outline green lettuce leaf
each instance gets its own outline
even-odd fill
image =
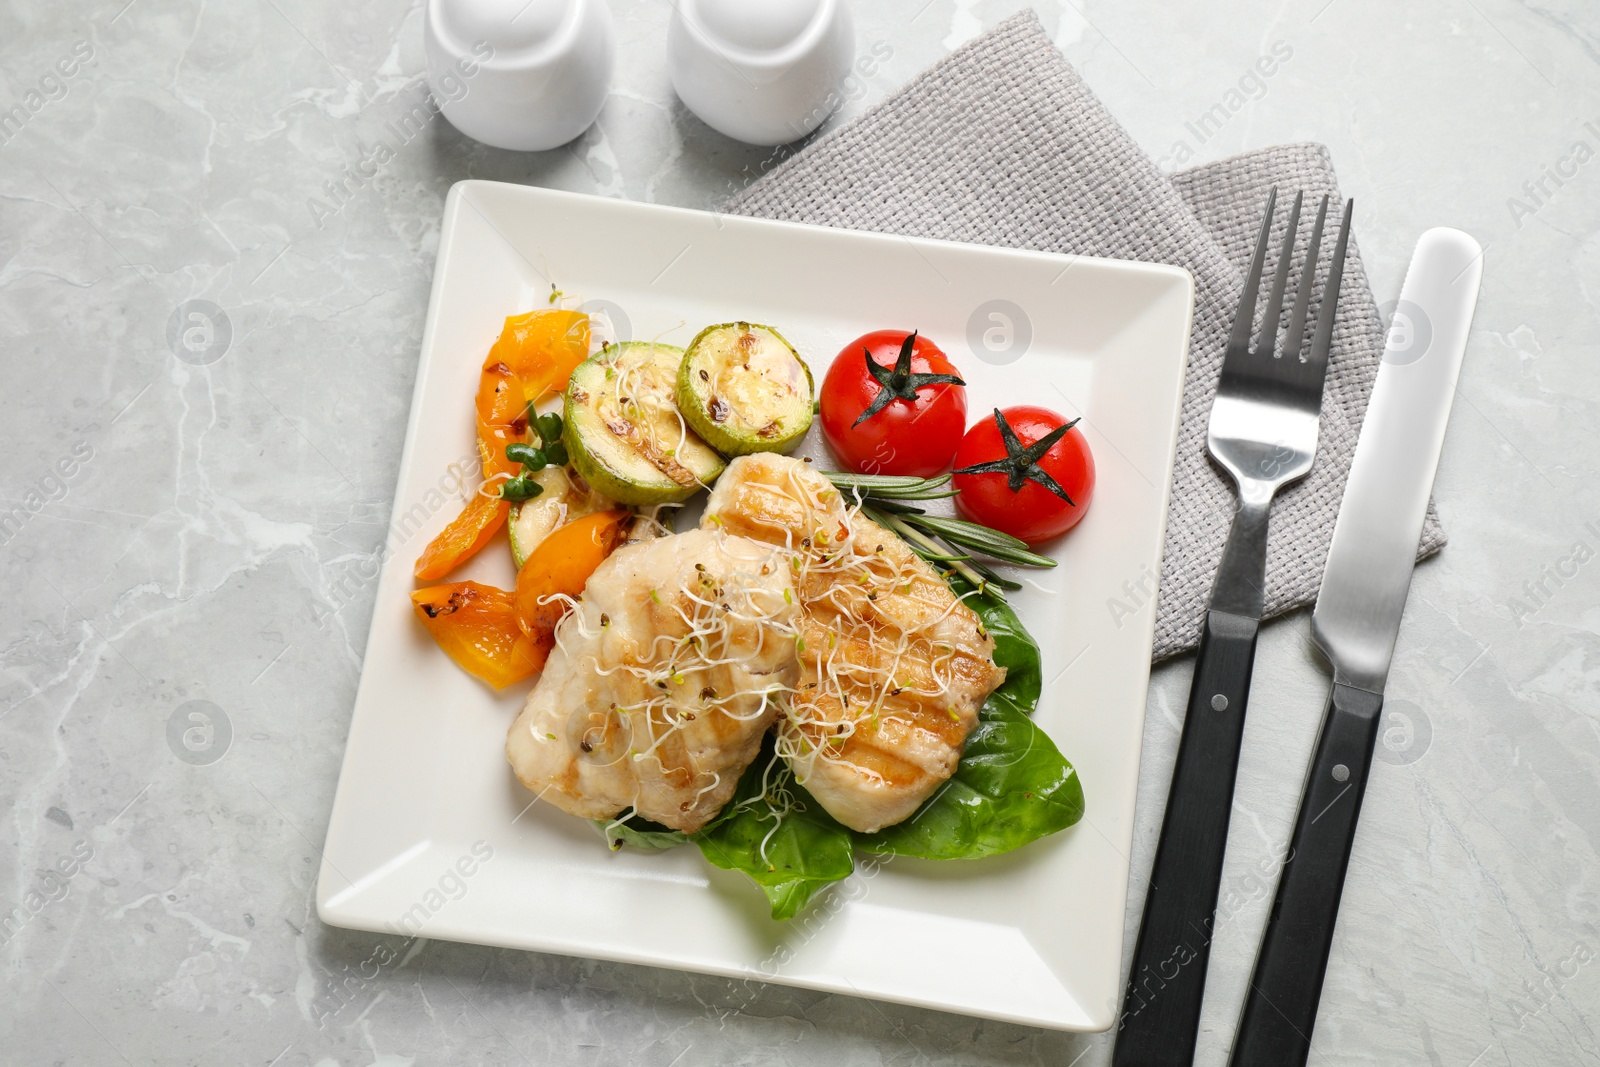
[[[994,659],[997,665],[1007,669],[1006,681],[990,697],[991,702],[997,698],[1025,715],[1030,715],[1036,707],[1041,691],[1041,659],[1039,647],[1008,603],[995,596],[975,595],[966,597],[964,603],[978,615],[995,642]],[[959,596],[969,588],[958,576],[951,579],[952,588]]]
[[[636,815],[614,824],[611,820],[593,820],[593,824],[607,840],[607,844],[613,851],[620,850],[624,844],[646,851],[656,851],[668,849],[687,843],[690,837],[681,831],[676,830]]]
[[[978,725],[969,737],[954,776],[908,820],[873,834],[854,834],[856,847],[864,851],[936,859],[970,859],[1006,852],[1075,824],[1084,812],[1084,799],[1077,773],[1046,734],[1029,717],[1036,708],[1041,686],[1039,649],[1012,609],[997,597],[971,596],[964,602],[979,614],[996,642],[994,661],[1008,670],[1007,679],[980,707]],[[965,591],[955,580],[951,583],[958,593]]]
[[[734,796],[716,819],[692,837],[708,861],[720,868],[743,872],[759,885],[769,901],[772,919],[791,919],[823,888],[850,875],[854,867],[852,833],[833,819],[795,780],[786,763],[773,760],[770,734],[757,757],[743,775]]]

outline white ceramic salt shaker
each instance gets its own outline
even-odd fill
[[[462,133],[491,146],[514,150],[547,150],[569,142],[593,124],[606,98],[614,65],[615,45],[611,15],[604,0],[426,0],[424,39],[429,85],[443,115]]]
[[[844,99],[843,83],[855,58],[855,40],[850,10],[842,0],[677,0],[668,35],[668,69],[674,88],[687,107],[711,127],[732,138],[756,145],[778,145],[796,140],[820,126]]]

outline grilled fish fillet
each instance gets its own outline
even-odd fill
[[[799,781],[841,824],[872,833],[906,819],[954,772],[982,702],[1006,675],[993,661],[993,642],[975,613],[959,602],[936,572],[893,533],[857,514],[824,476],[797,460],[767,452],[735,459],[715,483],[701,526],[783,547],[803,612],[800,679],[787,716],[779,724],[778,751],[789,760]]]
[[[784,557],[762,542],[697,530],[620,547],[589,579],[580,603],[556,628],[557,645],[507,738],[507,756],[517,777],[529,789],[563,810],[583,818],[612,818],[631,809],[646,818],[689,833],[699,829],[724,806],[798,678],[796,639],[801,617]]]

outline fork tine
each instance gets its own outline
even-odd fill
[[[1224,359],[1225,365],[1248,352],[1257,296],[1274,218],[1277,190],[1275,185],[1270,192],[1258,240],[1254,251],[1251,269],[1245,283],[1236,317]]]
[[[1347,248],[1354,199],[1346,201],[1326,285],[1322,296],[1316,328],[1306,369],[1315,373],[1319,382],[1323,380],[1329,355]]]
[[[1293,257],[1303,193],[1297,190],[1288,219],[1280,254],[1263,319],[1261,336],[1254,354],[1256,358],[1271,358],[1275,355],[1278,331],[1287,280]]]
[[[1330,197],[1325,193],[1321,199],[1315,223],[1309,238],[1304,268],[1297,286],[1296,298],[1285,338],[1285,348],[1284,357],[1286,361],[1304,361],[1300,354],[1303,343],[1304,326],[1315,281],[1321,238]]]

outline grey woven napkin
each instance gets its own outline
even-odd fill
[[[727,210],[753,216],[957,241],[1172,264],[1189,269],[1196,282],[1196,305],[1161,580],[1153,656],[1156,661],[1193,648],[1234,508],[1232,484],[1206,455],[1205,432],[1225,344],[1270,187],[1305,190],[1312,212],[1319,194],[1331,194],[1330,220],[1336,220],[1340,198],[1329,155],[1320,144],[1286,145],[1164,177],[1052,45],[1035,13],[1026,10],[952,53],[875,108],[815,141],[733,199]],[[1384,331],[1353,239],[1332,344],[1316,465],[1307,479],[1280,495],[1272,515],[1267,564],[1266,613],[1273,616],[1311,603],[1315,597],[1363,413],[1381,357]],[[1419,553],[1429,555],[1445,542],[1431,505]],[[1317,271],[1320,293],[1333,241],[1328,239]]]

